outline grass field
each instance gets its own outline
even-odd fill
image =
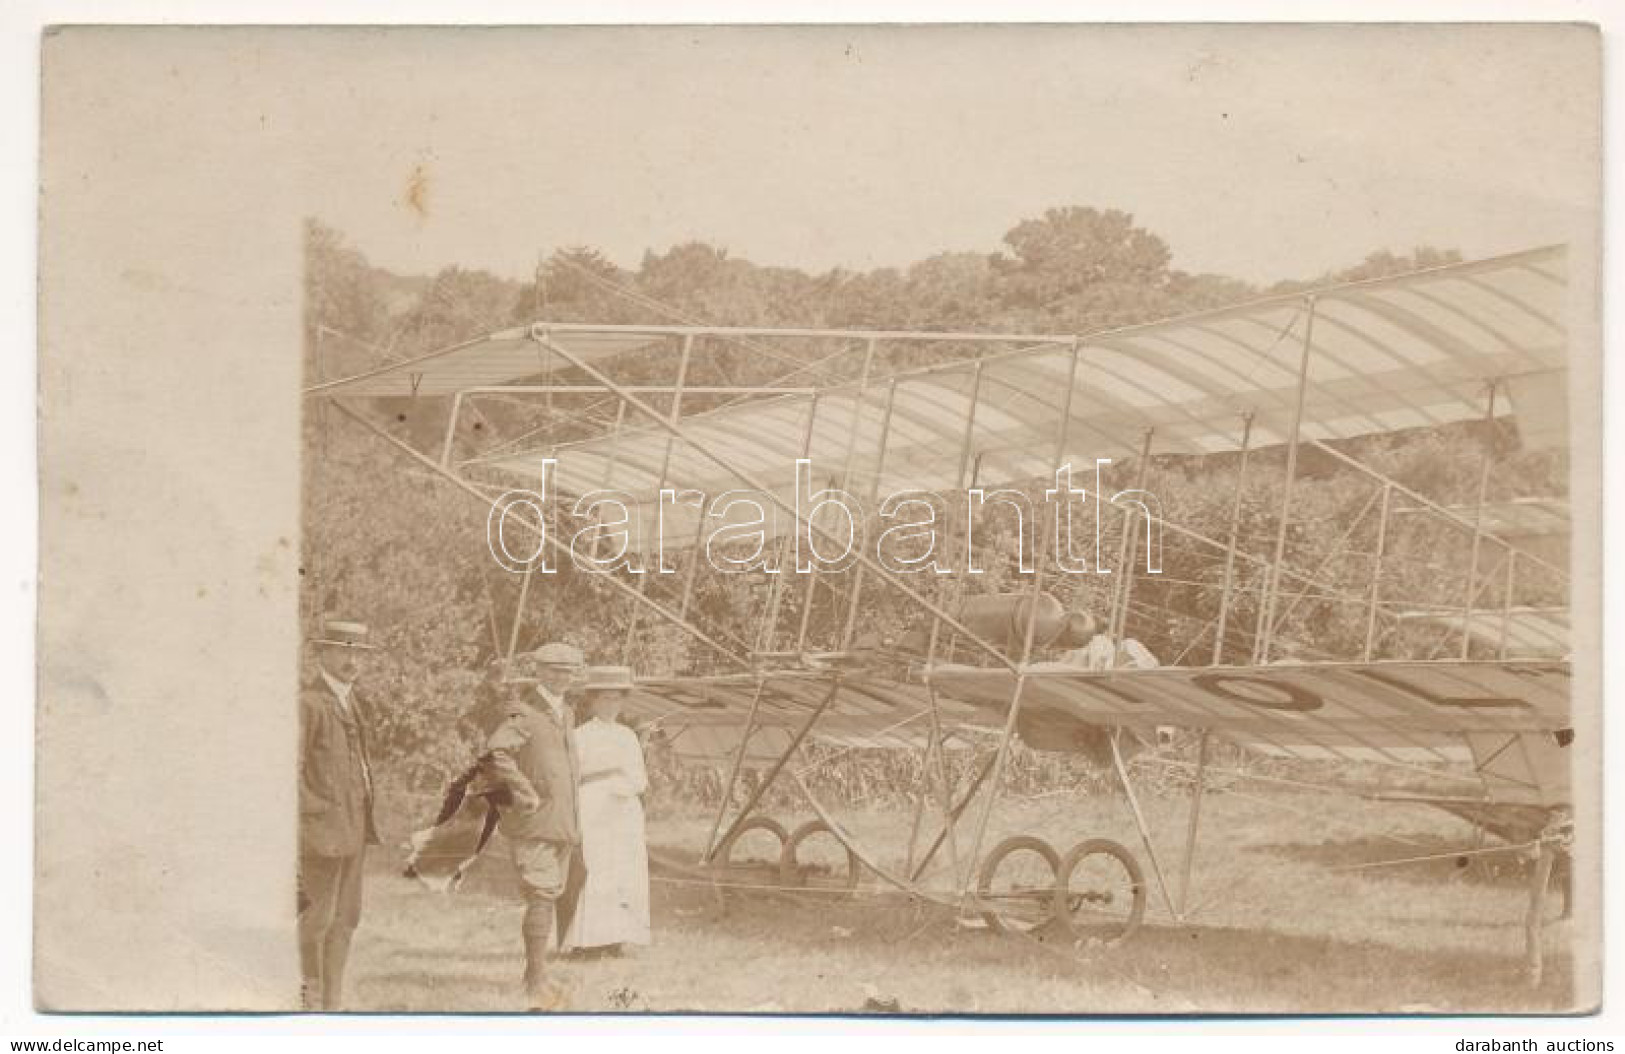
[[[1571,1008],[1570,921],[1549,925],[1547,980],[1535,991],[1520,980],[1524,868],[1507,855],[1364,869],[1357,865],[1450,850],[1471,841],[1467,825],[1442,814],[1306,792],[1207,796],[1187,924],[1173,923],[1153,882],[1144,926],[1128,943],[1108,948],[1035,943],[957,921],[951,911],[883,895],[871,875],[848,901],[752,893],[719,899],[706,887],[658,880],[653,887],[654,944],[619,959],[559,963],[555,971],[580,1011],[853,1012],[1061,1014],[1548,1011]],[[399,876],[399,854],[391,846],[373,854],[365,914],[352,957],[348,1002],[356,1010],[489,1012],[519,1010],[519,913],[497,843],[457,894],[436,895]],[[1131,848],[1151,873],[1124,799],[1111,795],[1001,802],[986,843],[1015,832],[1040,834],[1062,852],[1085,837],[1111,837]],[[869,846],[883,847],[882,867],[903,861],[911,817],[903,811],[852,811],[839,818]],[[666,855],[694,860],[710,819],[696,809],[651,819],[649,840]],[[1175,796],[1144,801],[1172,885],[1177,886],[1187,802]],[[811,815],[777,815],[791,828]]]

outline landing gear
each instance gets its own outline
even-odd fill
[[[1076,845],[1063,858],[1043,839],[1024,835],[1005,839],[992,850],[979,870],[978,901],[983,919],[993,931],[1049,938],[1057,935],[1096,945],[1113,945],[1127,939],[1141,924],[1146,909],[1147,888],[1143,872],[1134,855],[1122,844],[1106,839],[1090,839]]]
[[[790,840],[784,826],[767,816],[753,816],[737,826],[717,849],[710,868],[718,899],[722,903],[745,892],[752,886],[770,887],[778,883],[781,861]]]

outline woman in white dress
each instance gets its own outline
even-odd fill
[[[648,788],[642,750],[635,733],[616,719],[633,685],[630,667],[592,667],[583,690],[590,718],[573,731],[579,766],[579,803],[583,860],[587,874],[576,910],[561,943],[564,949],[618,955],[621,945],[650,943],[649,884],[644,812],[640,796]]]

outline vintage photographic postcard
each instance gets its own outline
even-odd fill
[[[35,1001],[44,1010],[582,1013],[684,1011],[831,1014],[1559,1013],[1599,1003],[1600,36],[1582,24],[374,28],[58,27],[42,39],[39,658]]]

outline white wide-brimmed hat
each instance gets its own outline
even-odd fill
[[[585,683],[582,689],[585,692],[600,692],[631,691],[635,687],[632,669],[626,666],[595,666],[588,668]]]

